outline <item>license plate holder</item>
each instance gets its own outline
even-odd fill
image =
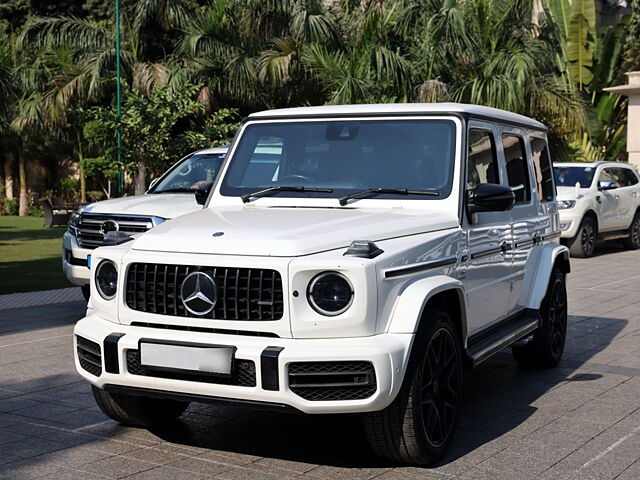
[[[233,374],[233,367],[236,348],[233,346],[183,342],[163,341],[151,339],[139,339],[139,358],[141,366],[148,369],[160,371],[222,376],[227,377]]]

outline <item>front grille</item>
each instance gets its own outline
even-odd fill
[[[100,345],[81,336],[76,336],[77,350],[80,366],[89,373],[97,377],[101,375],[102,371],[101,352]]]
[[[283,314],[283,303],[282,281],[279,272],[274,270],[219,267],[202,267],[179,265],[135,263],[128,266],[125,298],[127,306],[133,310],[172,316],[232,320],[266,321],[281,319]],[[202,271],[214,278],[218,292],[215,308],[207,314],[202,316],[194,315],[185,309],[180,297],[181,286],[186,276],[195,271]]]
[[[339,361],[337,362],[302,362],[290,363],[288,373],[289,387],[292,392],[306,400],[314,401],[360,400],[368,398],[376,392],[376,382],[375,371],[372,363],[363,361]]]
[[[182,373],[163,371],[148,369],[140,364],[139,355],[139,351],[131,349],[126,351],[127,363],[127,370],[130,374],[160,378],[218,384],[251,387],[256,386],[256,378],[255,363],[250,360],[234,359],[234,363],[232,375],[223,377],[201,373],[192,373],[186,372]]]
[[[103,245],[104,235],[101,231],[102,224],[108,220],[115,221],[118,225],[118,230],[131,235],[143,233],[150,229],[154,226],[154,221],[152,217],[145,216],[125,215],[118,215],[82,214],[76,230],[78,242],[81,248],[93,249]]]

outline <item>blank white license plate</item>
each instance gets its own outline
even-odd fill
[[[230,374],[234,351],[232,347],[219,346],[203,347],[140,342],[140,361],[141,365],[149,367],[174,369],[223,374]]]

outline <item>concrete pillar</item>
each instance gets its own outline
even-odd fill
[[[606,91],[619,94],[624,95],[629,97],[628,106],[627,135],[627,149],[629,162],[640,172],[640,71],[626,73],[628,80],[628,85],[617,86],[603,89]]]

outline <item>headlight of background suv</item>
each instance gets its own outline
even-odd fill
[[[574,207],[577,201],[573,200],[559,200],[557,201],[558,207],[558,209],[570,209]]]
[[[310,282],[307,291],[307,298],[310,305],[316,312],[326,316],[335,316],[345,312],[353,304],[354,291],[352,286],[348,279],[341,273],[328,271],[317,274]]]
[[[97,267],[95,275],[95,284],[99,294],[106,300],[111,300],[116,297],[118,276],[116,264],[109,260],[103,260]]]
[[[72,213],[69,218],[68,225],[68,231],[75,236],[76,236],[76,230],[78,227],[81,217],[81,215],[78,210],[77,212]]]

